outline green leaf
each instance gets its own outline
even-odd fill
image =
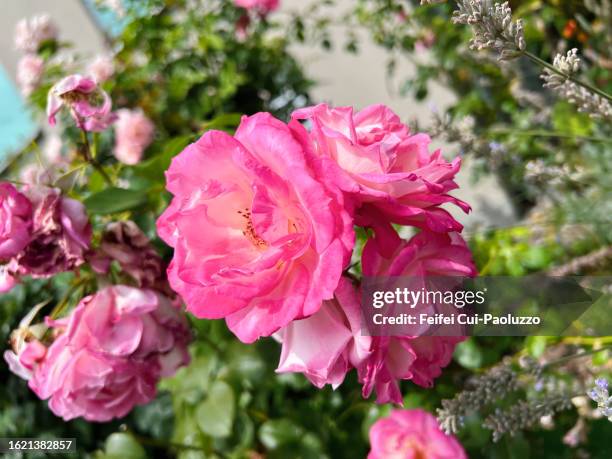
[[[259,438],[262,444],[267,448],[273,450],[285,444],[296,442],[301,438],[303,431],[301,427],[292,423],[289,419],[277,419],[275,420],[269,420],[262,425],[259,431]]]
[[[454,357],[459,364],[465,368],[472,369],[477,369],[481,367],[483,362],[483,353],[481,349],[477,344],[474,339],[471,338],[458,344],[455,350]]]
[[[207,397],[198,407],[196,411],[196,418],[198,425],[203,432],[214,437],[226,437],[231,434],[235,412],[235,398],[232,388],[226,383],[222,381],[216,381],[211,387]]]
[[[212,129],[229,130],[233,130],[240,122],[241,114],[237,113],[225,113],[219,115],[213,119],[204,123],[202,127],[206,130]]]
[[[111,187],[90,196],[83,201],[88,211],[93,214],[110,214],[124,211],[132,209],[142,205],[147,201],[146,193],[139,191]]]
[[[576,107],[564,101],[560,101],[553,107],[552,122],[556,131],[566,133],[577,135],[587,136],[591,134],[593,125],[592,119],[586,114],[578,112]]]
[[[593,355],[592,358],[593,365],[599,366],[600,365],[604,365],[610,361],[610,355],[609,350],[605,349]]]
[[[147,178],[154,181],[161,181],[164,177],[164,172],[168,169],[173,158],[185,148],[190,143],[195,139],[193,133],[172,138],[159,147],[160,153],[134,166],[133,170],[136,175]]]
[[[98,456],[101,459],[146,459],[147,457],[145,450],[132,436],[126,433],[112,433],[107,439],[105,443],[105,450],[103,454]]]
[[[526,338],[525,345],[525,349],[528,351],[529,355],[535,358],[539,358],[544,352],[546,348],[547,342],[547,337],[543,336],[531,336]]]

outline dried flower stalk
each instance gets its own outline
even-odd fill
[[[571,396],[566,395],[552,394],[537,400],[522,400],[507,410],[496,409],[494,413],[488,416],[483,423],[484,427],[493,431],[493,441],[497,442],[506,434],[513,436],[516,432],[531,427],[543,417],[553,415],[560,411],[572,408]]]

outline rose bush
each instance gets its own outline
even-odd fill
[[[547,343],[534,336],[525,341],[457,336],[366,336],[361,310],[367,278],[411,277],[425,288],[432,277],[474,277],[477,271],[469,246],[480,233],[462,234],[462,226],[449,208],[470,209],[453,195],[461,162],[454,147],[445,159],[419,127],[409,127],[388,107],[376,104],[362,109],[309,104],[309,82],[289,52],[291,36],[311,37],[308,22],[328,1],[292,18],[292,30],[284,30],[285,14],[274,14],[278,1],[181,0],[137,2],[101,2],[124,15],[121,31],[107,52],[94,57],[74,55],[48,17],[19,23],[15,42],[24,53],[18,79],[36,118],[46,115],[51,129],[12,161],[0,186],[0,292],[0,329],[9,343],[4,354],[8,367],[0,370],[8,388],[1,396],[0,437],[49,435],[78,439],[78,454],[103,459],[121,457],[366,457],[445,457],[467,457],[457,438],[443,434],[431,413],[437,412],[445,430],[466,424],[460,439],[473,457],[504,457],[508,445],[524,445],[523,436],[493,445],[482,426],[506,427],[505,420],[538,420],[540,411],[528,417],[474,413],[479,396],[503,388],[509,411],[525,406],[511,391],[538,372],[533,360]],[[378,2],[383,12],[393,8],[393,23],[409,23],[412,17],[385,0],[359,0],[356,9]],[[583,404],[570,439],[579,444],[588,411]],[[498,253],[510,264],[514,233]],[[435,46],[440,37],[423,34],[420,46]],[[466,381],[478,388],[449,400]],[[545,266],[538,252],[529,250],[531,266]],[[494,366],[507,353],[503,370],[522,374],[514,379]],[[392,404],[424,409],[391,412]],[[478,263],[481,271],[498,269],[496,263]],[[605,349],[581,358],[605,359]],[[360,10],[360,21],[369,18],[369,11]],[[559,418],[563,429],[574,419]],[[325,33],[313,37],[326,43]],[[553,365],[545,364],[545,378]]]
[[[162,7],[159,15],[137,20],[151,35],[140,50],[129,47],[131,30],[126,30],[125,46],[116,56],[104,55],[60,68],[53,54],[63,47],[57,31],[28,51],[40,66],[23,68],[21,81],[54,130],[44,145],[43,163],[28,164],[20,174],[20,190],[6,184],[5,229],[8,251],[3,260],[0,286],[17,294],[37,282],[69,286],[54,294],[54,304],[44,322],[35,320],[48,303],[39,302],[14,329],[5,358],[12,372],[28,381],[29,388],[59,417],[106,423],[124,417],[126,422],[159,401],[158,388],[172,399],[179,445],[190,438],[224,438],[232,435],[235,405],[261,403],[244,392],[255,386],[256,363],[230,365],[227,348],[236,344],[213,319],[224,319],[229,330],[249,347],[239,348],[246,356],[265,345],[264,336],[279,340],[278,384],[300,372],[324,394],[328,383],[339,393],[353,389],[367,399],[376,390],[378,403],[403,403],[402,379],[429,387],[448,363],[458,338],[414,337],[385,339],[361,335],[361,274],[388,275],[389,269],[411,274],[473,274],[470,255],[458,235],[461,225],[440,205],[453,202],[468,211],[466,204],[450,196],[460,162],[443,160],[439,152],[429,152],[429,137],[411,132],[389,108],[378,104],[360,111],[323,105],[301,108],[307,100],[296,93],[302,81],[280,86],[271,100],[254,79],[246,90],[243,82],[262,73],[268,49],[262,37],[277,2],[227,2],[211,13],[185,8],[187,22],[204,17],[229,25],[204,36],[200,55],[189,35],[170,46],[149,47],[165,30],[158,17],[175,24],[179,5]],[[257,49],[258,61],[230,68],[218,47],[225,42],[229,53]],[[241,118],[223,113],[210,119],[216,109],[205,105],[211,102],[251,114]],[[410,225],[420,233],[409,241],[401,241],[393,224]],[[138,80],[139,69],[148,57],[163,63]],[[261,427],[261,443],[274,450],[265,433],[273,424]],[[224,85],[202,70],[215,65]],[[290,61],[277,73],[291,75]],[[178,64],[188,56],[193,60],[187,67]],[[269,113],[274,105],[284,121]],[[234,390],[242,392],[242,403],[234,399]],[[193,370],[195,384],[185,388]],[[155,233],[173,249],[163,248]],[[35,28],[29,35],[47,36]],[[223,399],[222,416],[215,407]],[[364,453],[363,444],[350,445]],[[171,196],[160,192],[164,183]],[[158,55],[165,48],[172,57]],[[278,353],[265,362],[278,361]]]

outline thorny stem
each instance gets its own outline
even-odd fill
[[[92,165],[101,175],[107,184],[112,186],[113,185],[112,181],[106,172],[103,168],[91,154],[91,148],[88,136],[86,131],[82,129],[81,132],[84,148],[83,150],[79,149],[83,155],[85,161]]]
[[[528,51],[522,51],[522,55],[526,57],[535,63],[579,85],[592,92],[597,94],[602,97],[612,102],[612,96],[600,89],[571,75],[565,73],[561,71],[549,63],[545,61],[533,54]]]

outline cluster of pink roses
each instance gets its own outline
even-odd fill
[[[31,389],[42,399],[48,399],[50,409],[65,420],[81,417],[87,420],[103,422],[122,417],[129,413],[135,405],[148,403],[155,397],[158,378],[172,375],[181,366],[189,363],[187,345],[190,340],[189,327],[180,309],[167,298],[152,290],[117,285],[103,289],[91,296],[84,298],[68,317],[57,320],[46,319],[46,327],[18,329],[12,336],[13,351],[6,351],[4,356],[12,371],[27,380]],[[48,326],[55,338],[48,347],[43,338]]]
[[[139,288],[117,285],[105,288],[86,298],[67,316],[59,320],[46,319],[45,323],[30,325],[31,320],[38,311],[35,307],[11,336],[11,350],[5,352],[4,356],[12,371],[28,381],[31,389],[42,399],[49,399],[50,410],[67,420],[77,417],[95,421],[105,421],[126,415],[135,405],[149,402],[155,395],[155,387],[159,378],[173,374],[177,368],[190,362],[187,348],[191,335],[186,319],[177,300],[168,287],[163,274],[163,262],[141,230],[132,222],[117,222],[110,224],[104,232],[97,250],[90,249],[91,228],[82,203],[63,196],[57,188],[27,186],[20,192],[11,183],[1,182],[0,191],[0,292],[10,290],[21,276],[28,275],[37,278],[47,278],[61,272],[76,269],[87,260],[100,275],[108,272],[110,263],[116,261],[125,273],[132,277]]]
[[[63,271],[71,270],[83,263],[85,254],[89,248],[91,236],[91,228],[83,204],[77,201],[63,196],[58,189],[46,187],[28,186],[21,193],[11,183],[1,182],[0,190],[0,291],[9,291],[21,276],[27,275],[37,278],[46,278]]]
[[[374,105],[354,114],[352,108],[332,108],[324,104],[296,111],[288,125],[263,112],[243,119],[234,136],[212,130],[175,157],[167,173],[167,188],[175,197],[158,221],[158,233],[175,251],[167,274],[172,288],[181,295],[190,311],[199,318],[223,319],[242,342],[252,342],[260,337],[274,335],[283,343],[279,371],[301,372],[317,386],[341,384],[347,372],[355,367],[366,398],[375,390],[378,402],[402,402],[399,380],[406,379],[428,387],[450,361],[457,337],[370,337],[360,335],[359,287],[345,273],[353,254],[355,225],[371,229],[374,235],[367,241],[361,260],[363,274],[373,276],[476,275],[470,252],[459,233],[462,227],[440,204],[452,203],[467,211],[470,207],[448,194],[457,186],[453,180],[460,167],[459,159],[447,163],[438,151],[429,153],[429,138],[422,134],[412,135],[396,114],[383,105]],[[414,226],[421,231],[409,241],[400,239],[391,223]],[[308,120],[310,132],[299,121]]]

